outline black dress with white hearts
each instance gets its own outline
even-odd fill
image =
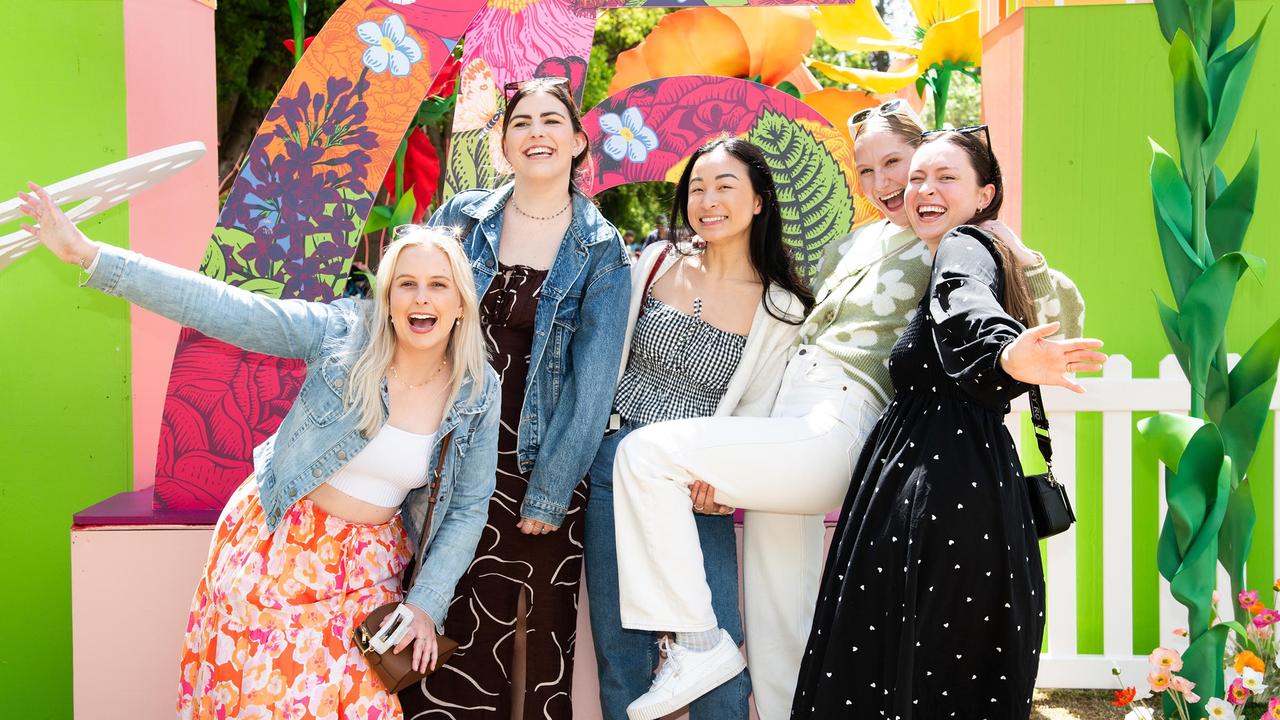
[[[854,718],[1002,720],[1029,718],[1043,630],[1044,584],[1037,540],[1018,456],[1003,422],[1009,401],[1029,389],[999,368],[998,355],[1024,329],[1000,307],[1003,279],[993,239],[968,225],[952,231],[940,242],[928,292],[891,354],[890,369],[896,395],[864,445],[830,551],[792,710],[792,718]]]

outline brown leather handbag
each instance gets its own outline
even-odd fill
[[[353,631],[353,641],[388,692],[396,693],[418,682],[433,671],[419,672],[412,668],[413,650],[412,642],[399,654],[379,640],[395,636],[402,623],[411,622],[411,617],[398,613],[399,601],[382,605],[372,611]],[[430,491],[428,508],[421,532],[420,546],[417,553],[413,575],[405,584],[410,587],[422,564],[442,481],[443,468],[452,433],[442,440],[440,452]],[[436,669],[443,665],[458,647],[458,642],[437,633],[438,647]],[[387,628],[381,628],[382,621],[391,614],[397,614]]]

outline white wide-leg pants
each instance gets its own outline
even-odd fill
[[[657,631],[697,632],[716,628],[688,487],[699,478],[715,488],[717,502],[744,509],[744,604],[748,657],[757,709],[762,720],[788,718],[802,654],[809,634],[821,577],[825,513],[842,505],[864,439],[883,409],[883,402],[864,387],[849,380],[837,360],[814,346],[801,346],[790,359],[771,418],[718,417],[662,422],[636,430],[620,444],[614,464],[614,497],[622,625],[627,628]]]

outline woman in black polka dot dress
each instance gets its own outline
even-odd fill
[[[971,225],[997,216],[1001,197],[999,170],[981,132],[950,132],[929,137],[914,157],[906,196],[914,229],[935,254],[931,283],[914,317],[893,349],[889,367],[896,395],[865,443],[830,552],[792,710],[792,718],[1028,719],[1044,624],[1044,584],[1037,540],[1019,459],[1003,421],[1009,401],[1029,389],[1006,371],[1079,390],[1064,372],[1095,370],[1103,359],[1096,341],[1051,341],[1040,339],[1057,324],[1026,330],[1015,317],[1032,317],[1029,297],[998,241]]]

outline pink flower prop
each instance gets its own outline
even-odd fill
[[[1227,693],[1227,697],[1233,705],[1241,705],[1246,702],[1250,694],[1247,688],[1245,687],[1241,678],[1237,678],[1230,686]]]
[[[1159,647],[1149,655],[1149,661],[1153,667],[1168,673],[1176,673],[1182,668],[1183,664],[1180,654],[1171,648]]]
[[[1251,623],[1258,628],[1263,628],[1268,627],[1280,621],[1280,613],[1273,609],[1264,609],[1262,612],[1254,616]]]
[[[1242,608],[1247,609],[1258,602],[1258,591],[1241,591],[1238,596],[1238,602]]]
[[[1258,720],[1280,720],[1277,716],[1277,710],[1280,709],[1280,698],[1273,698],[1269,700],[1267,711]]]
[[[1153,692],[1158,693],[1162,692],[1171,686],[1172,679],[1170,673],[1163,670],[1153,670],[1147,677],[1148,684]]]
[[[1189,633],[1187,628],[1183,627],[1173,629],[1172,634],[1179,637],[1188,637]]]
[[[1186,678],[1179,676],[1173,676],[1170,683],[1171,689],[1182,694],[1187,702],[1193,704],[1199,701],[1200,697],[1192,691],[1196,684]]]

